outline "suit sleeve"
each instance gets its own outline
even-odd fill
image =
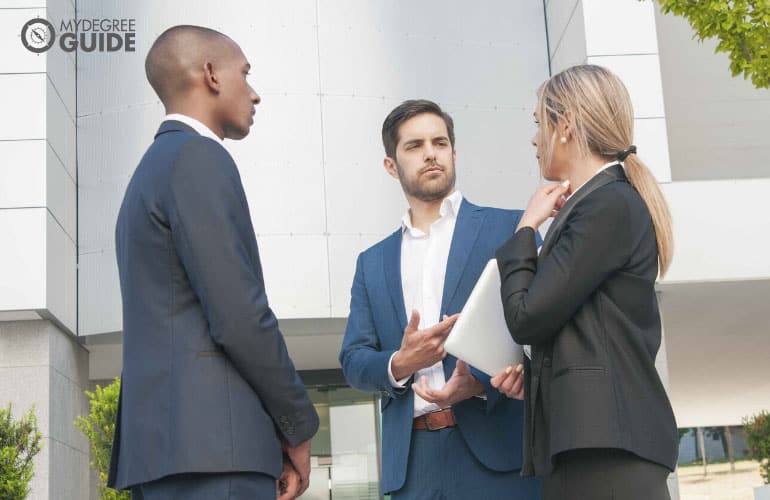
[[[235,367],[255,391],[288,443],[294,446],[312,437],[318,428],[318,416],[288,354],[277,320],[268,304],[256,242],[247,204],[237,169],[229,154],[211,139],[195,138],[182,147],[174,164],[170,182],[171,197],[170,220],[173,240],[189,280],[201,303],[214,342],[222,348]]]
[[[548,341],[557,333],[607,277],[620,268],[630,257],[628,206],[622,194],[614,190],[598,190],[574,207],[551,250],[538,262],[536,232],[530,228],[522,228],[496,252],[501,278],[501,294],[507,327],[518,344],[536,344]]]
[[[362,255],[358,256],[351,293],[350,312],[339,358],[346,381],[353,387],[362,391],[375,392],[395,398],[402,396],[409,391],[411,380],[402,388],[393,387],[390,382],[388,371],[389,359],[396,350],[382,350],[372,316],[372,306],[366,288]]]

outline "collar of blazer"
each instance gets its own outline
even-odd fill
[[[199,136],[198,132],[188,125],[179,121],[173,120],[164,120],[161,124],[157,132],[154,137],[156,139],[161,135],[170,132],[175,131],[179,131],[191,133]]]
[[[548,231],[540,252],[541,256],[547,255],[553,243],[563,227],[564,223],[572,209],[583,199],[598,188],[615,181],[627,181],[624,169],[620,164],[616,164],[601,171],[593,177],[571,197],[564,204],[551,225]]]
[[[442,299],[441,314],[446,312],[456,292],[475,243],[478,238],[484,217],[483,208],[470,203],[464,198],[459,210],[451,243],[446,272]],[[401,244],[404,231],[400,228],[385,240],[383,251],[384,278],[394,306],[399,318],[402,332],[406,327],[408,318],[405,309],[401,276]]]

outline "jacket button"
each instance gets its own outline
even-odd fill
[[[551,367],[551,358],[545,358],[543,362],[544,366],[549,367]]]

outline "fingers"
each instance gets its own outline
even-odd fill
[[[291,464],[298,474],[299,478],[299,491],[297,496],[301,495],[309,486],[310,464],[310,451],[311,441],[307,440],[294,447],[288,448],[287,453],[291,462]]]
[[[427,377],[423,375],[417,382],[412,385],[414,392],[424,400],[430,403],[438,403],[432,389],[429,386]]]
[[[292,500],[299,495],[300,485],[300,477],[290,462],[284,462],[282,472],[280,478],[276,481],[277,497],[278,500]]]
[[[452,327],[456,322],[459,317],[459,313],[449,317],[434,325],[424,330],[426,334],[430,336],[434,336],[444,338],[448,335]]]
[[[508,396],[515,399],[523,399],[524,395],[524,376],[519,376],[513,385],[511,393]]]
[[[503,371],[491,377],[490,381],[491,385],[495,388],[500,388],[500,386],[503,382],[513,370],[513,367],[509,366]]]
[[[570,185],[570,180],[565,180],[560,183],[554,183],[548,184],[542,188],[543,192],[548,195],[551,195],[557,192],[561,195],[569,189]]]
[[[456,374],[461,375],[470,375],[470,370],[468,364],[463,361],[458,359],[456,363],[455,372]]]
[[[300,478],[298,486],[297,489],[297,493],[295,497],[300,497],[308,488],[310,483],[309,479],[309,475],[304,478]]]
[[[521,399],[521,395],[523,387],[523,365],[519,364],[514,370],[511,366],[504,372],[495,376],[492,382],[493,387],[495,387],[502,393],[511,398]]]
[[[415,309],[413,309],[407,326],[405,330],[405,335],[418,331],[420,320],[420,316],[419,312]]]
[[[446,385],[444,389],[437,390],[431,387],[428,380],[428,377],[425,376],[420,378],[417,384],[413,384],[413,388],[420,397],[429,403],[433,403],[442,408],[451,405],[450,400],[451,394]]]

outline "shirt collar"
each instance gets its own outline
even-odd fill
[[[189,126],[202,136],[210,138],[223,145],[223,140],[218,137],[213,131],[204,124],[196,119],[180,113],[167,114],[163,121],[168,121],[172,120],[181,122]]]
[[[565,199],[565,201],[572,197],[581,188],[590,181],[590,179],[594,177],[601,172],[612,166],[617,165],[621,165],[623,168],[624,166],[623,162],[614,160],[605,164],[596,171],[594,175],[590,178],[583,184],[569,194]]]
[[[453,193],[443,199],[440,208],[440,216],[442,218],[448,215],[452,217],[456,218],[463,200],[462,194],[459,190],[455,190]],[[403,232],[410,232],[413,236],[423,235],[422,231],[412,226],[410,212],[409,208],[401,220]]]

